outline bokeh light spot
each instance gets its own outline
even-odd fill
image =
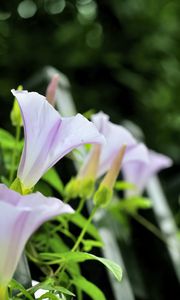
[[[61,13],[64,9],[66,5],[66,4],[65,0],[46,0],[44,1],[45,9],[49,14],[57,14]]]
[[[30,18],[34,16],[37,10],[37,7],[35,3],[31,0],[25,0],[21,2],[18,6],[17,10],[20,16],[21,17],[27,19],[25,18]]]
[[[8,19],[11,15],[11,13],[10,12],[6,12],[0,11],[0,21],[4,21]]]

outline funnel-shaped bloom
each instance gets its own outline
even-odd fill
[[[69,213],[73,212],[72,208],[68,205],[63,203],[62,201],[55,198],[48,198],[37,192],[29,195],[23,196],[16,192],[9,189],[4,185],[0,183],[0,290],[6,287],[9,281],[12,277],[24,247],[27,241],[33,232],[44,222],[55,216],[65,213]]]
[[[126,152],[123,158],[122,165],[128,161],[140,160],[144,161],[148,161],[147,150],[142,144],[138,144],[130,132],[123,127],[115,124],[109,121],[109,116],[101,112],[92,116],[92,120],[95,125],[99,131],[101,133],[105,136],[106,140],[105,144],[101,146],[101,151],[98,170],[97,171],[97,177],[101,176],[109,170],[115,158],[118,154],[121,148],[126,144]],[[80,171],[80,174],[85,174],[87,165],[89,166],[93,157],[93,148],[89,154],[87,158],[85,163]],[[132,149],[137,149],[133,152],[129,151]],[[120,169],[120,164],[119,167]]]
[[[75,148],[76,148],[83,144],[90,143],[104,143],[104,137],[100,134],[92,122],[90,122],[80,114],[77,114],[76,116],[64,118],[60,116],[58,112],[48,103],[44,97],[34,92],[29,93],[26,91],[17,91],[13,90],[12,92],[19,104],[23,118],[25,138],[25,143],[18,171],[18,176],[26,188],[30,188],[34,186],[44,173],[50,168],[59,160]]]
[[[132,183],[137,187],[136,191],[132,190],[133,194],[135,193],[139,194],[143,192],[144,188],[145,188],[149,178],[156,173],[163,169],[170,167],[172,164],[172,160],[168,157],[159,153],[149,150],[148,153],[149,158],[149,162],[137,161],[130,161],[125,164],[124,165],[122,170],[123,174],[125,180]],[[134,155],[133,153],[136,149],[132,149],[130,155]]]

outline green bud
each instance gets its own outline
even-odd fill
[[[13,107],[10,114],[10,118],[13,126],[21,126],[23,125],[23,121],[22,118],[21,113],[18,102],[17,103],[16,97],[14,100]],[[19,86],[18,89],[19,91],[23,89],[22,86]]]
[[[112,189],[109,188],[105,186],[101,185],[100,186],[96,192],[93,199],[95,205],[104,207],[108,205],[111,200],[113,193]]]
[[[25,187],[18,177],[13,181],[13,182],[10,187],[10,189],[11,189],[23,195],[26,195],[32,193],[33,189],[29,189]]]
[[[72,178],[67,184],[65,187],[65,195],[67,199],[73,199],[78,197],[79,196],[80,184],[80,180],[76,178]]]
[[[65,195],[67,199],[73,199],[78,197],[85,198],[90,198],[92,195],[94,191],[94,180],[90,178],[84,178],[86,179],[80,178],[72,178],[67,184],[65,188]]]
[[[93,194],[94,190],[94,179],[90,178],[84,178],[86,179],[81,179],[81,181],[79,195],[82,198],[91,198]]]

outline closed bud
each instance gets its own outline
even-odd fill
[[[65,196],[67,200],[77,198],[79,196],[80,184],[80,180],[76,178],[71,178],[71,179],[67,184],[65,188]]]
[[[108,205],[111,200],[113,193],[112,189],[109,188],[105,186],[100,186],[98,190],[96,192],[93,199],[95,205],[98,206],[104,207]]]
[[[21,113],[18,102],[17,103],[16,97],[14,100],[13,107],[10,114],[10,118],[13,126],[21,126],[23,125],[23,121],[22,118]],[[24,87],[20,86],[18,88],[19,91],[23,90],[23,88]]]
[[[94,190],[94,179],[90,178],[84,178],[86,179],[81,179],[80,186],[79,196],[82,198],[87,198],[87,199],[91,197],[92,197]]]
[[[96,178],[99,165],[100,155],[101,151],[101,147],[98,143],[97,145],[93,145],[93,147],[91,151],[87,161],[83,166],[83,167],[80,171],[78,175],[78,178],[93,178],[95,181],[95,177]]]
[[[111,167],[105,176],[101,183],[101,185],[109,187],[111,189],[113,189],[114,185],[116,181],[121,168],[122,163],[126,149],[126,145],[123,145],[122,147],[116,156],[111,166]]]
[[[78,197],[85,198],[90,198],[92,195],[94,191],[94,180],[90,178],[84,178],[86,179],[80,178],[72,178],[67,184],[65,188],[65,195],[66,199],[73,199]]]
[[[121,168],[123,158],[125,153],[126,147],[126,145],[124,145],[120,150],[116,157],[115,158],[111,166],[111,167],[105,176],[100,184],[100,185],[94,196],[94,198],[93,200],[95,204],[96,205],[104,207],[108,205],[111,200],[113,193],[113,188]]]
[[[58,74],[54,74],[54,75],[51,80],[47,88],[46,93],[46,98],[51,105],[54,106],[55,106],[56,98],[56,92],[58,85],[59,80],[59,76]]]

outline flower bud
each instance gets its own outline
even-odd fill
[[[79,180],[76,178],[71,178],[71,179],[67,184],[65,187],[65,196],[67,200],[77,198],[79,196],[80,186],[80,180]]]
[[[14,100],[13,107],[10,114],[10,118],[13,126],[21,126],[23,125],[23,121],[22,118],[21,113],[18,102],[17,101],[15,97]],[[24,87],[20,86],[18,88],[19,91],[23,90],[23,88]]]
[[[95,205],[104,207],[107,206],[107,205],[111,200],[113,193],[112,189],[109,188],[105,186],[101,185],[100,185],[99,189],[96,192],[94,196],[94,199],[93,200]]]
[[[94,179],[90,178],[84,178],[86,179],[81,179],[80,186],[79,196],[82,198],[91,198],[92,194],[93,196],[94,188],[94,183],[95,183]]]
[[[96,177],[99,164],[99,161],[101,149],[100,145],[94,145],[90,153],[90,155],[87,161],[87,162],[80,171],[77,177],[77,181],[79,186],[77,196],[81,197],[82,198],[89,198],[93,195],[95,182]]]
[[[106,207],[111,200],[113,193],[113,188],[121,168],[123,158],[125,153],[126,147],[126,145],[124,145],[120,150],[116,157],[115,158],[111,166],[111,167],[105,176],[100,185],[94,196],[93,202],[94,200],[95,205]]]
[[[95,144],[90,152],[90,153],[89,157],[87,161],[83,166],[83,167],[80,171],[78,175],[78,178],[93,178],[95,181],[95,177],[96,179],[98,169],[100,156],[101,150],[101,146],[99,144]]]
[[[56,98],[55,100],[56,95],[56,91],[58,86],[59,79],[59,75],[58,74],[54,74],[54,75],[51,80],[47,88],[46,93],[46,98],[51,105],[54,106],[55,106]]]
[[[115,158],[112,164],[110,169],[109,170],[106,174],[101,184],[110,188],[111,189],[113,189],[115,183],[121,168],[122,163],[123,159],[126,149],[126,145],[123,145],[122,147]]]

